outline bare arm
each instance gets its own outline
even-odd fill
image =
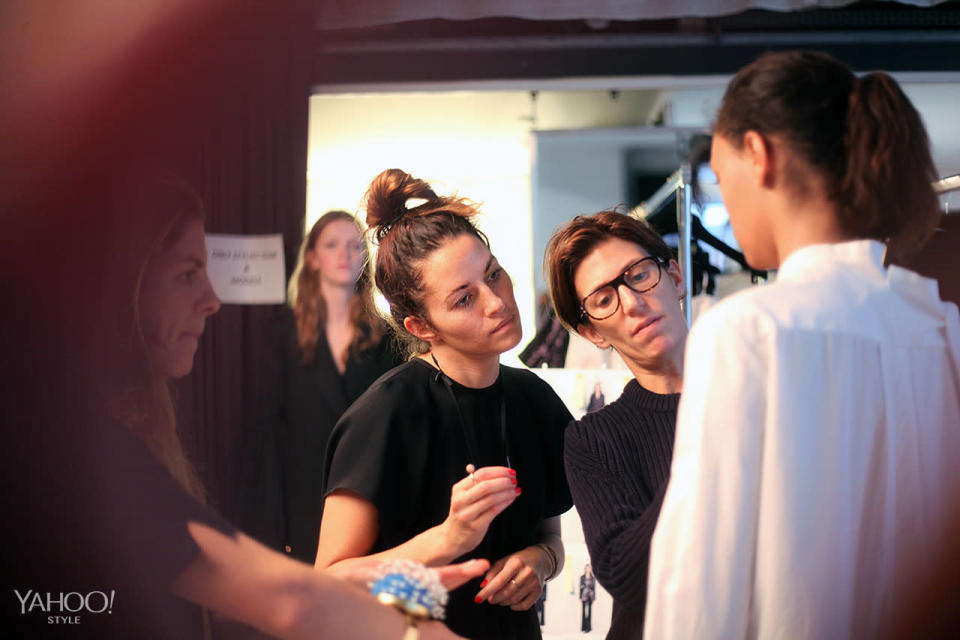
[[[191,522],[186,526],[201,550],[192,563],[178,576],[173,585],[173,592],[182,598],[217,611],[281,638],[355,638],[375,640],[403,637],[406,622],[400,613],[379,603],[363,590],[268,549],[244,534],[227,535],[202,523]],[[445,581],[450,588],[483,572],[487,563],[475,562],[448,569]],[[458,637],[438,622],[420,624],[421,637],[439,640],[453,640]]]
[[[382,560],[404,558],[416,560],[430,566],[446,564],[476,547],[481,541],[493,519],[516,499],[516,479],[512,471],[504,467],[486,467],[476,471],[473,477],[467,476],[452,486],[449,516],[440,524],[430,528],[398,546],[369,556]],[[354,559],[368,556],[379,534],[379,521],[376,507],[368,500],[352,492],[338,489],[326,497],[320,531],[318,551],[315,566],[321,569],[332,568],[341,569],[349,567]]]

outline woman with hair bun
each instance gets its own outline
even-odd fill
[[[411,351],[411,359],[382,377],[348,409],[335,428],[328,446],[324,509],[316,566],[342,568],[366,556],[387,559],[406,557],[432,565],[448,563],[455,559],[487,558],[492,566],[484,577],[451,594],[446,620],[452,630],[475,639],[541,638],[533,606],[545,582],[560,571],[564,555],[558,516],[572,506],[562,462],[563,430],[572,417],[551,388],[532,373],[500,365],[498,356],[520,342],[521,328],[511,280],[491,252],[487,238],[472,224],[478,208],[466,199],[438,196],[427,183],[394,168],[375,177],[366,196],[367,220],[379,245],[374,280],[390,304],[390,320]]]
[[[283,545],[286,551],[301,561],[312,563],[316,556],[322,501],[322,463],[330,434],[339,417],[378,377],[399,363],[386,334],[387,328],[374,308],[370,273],[366,270],[367,248],[359,221],[348,212],[333,210],[321,216],[306,235],[289,287],[289,308],[284,308],[273,329],[273,343],[264,362],[263,422],[277,431],[282,479]]]
[[[839,61],[820,53],[784,52],[767,54],[738,72],[727,88],[715,125],[711,160],[737,238],[751,266],[779,270],[775,284],[742,292],[723,301],[699,320],[690,333],[670,481],[652,544],[645,634],[646,638],[828,638],[877,637],[898,597],[897,585],[925,567],[923,549],[939,545],[957,485],[955,467],[960,457],[960,331],[956,306],[940,301],[935,282],[884,262],[912,252],[934,230],[939,213],[931,182],[935,177],[927,136],[920,116],[893,79],[879,71],[858,78]]]

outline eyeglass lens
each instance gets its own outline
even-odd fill
[[[595,319],[604,319],[614,314],[620,305],[619,292],[619,285],[624,284],[632,290],[638,293],[642,293],[655,287],[659,282],[661,275],[661,268],[655,258],[644,258],[627,269],[620,277],[595,291],[586,297],[583,304],[584,309],[589,316]]]

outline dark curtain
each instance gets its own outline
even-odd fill
[[[6,436],[0,478],[17,526],[6,527],[1,564],[5,577],[24,578],[11,586],[25,589],[33,577],[62,574],[61,550],[85,549],[81,531],[71,530],[85,514],[63,516],[47,502],[44,482],[61,489],[78,475],[57,461],[68,458],[82,472],[109,453],[83,437],[86,413],[101,419],[107,407],[90,407],[87,390],[99,390],[98,371],[110,370],[109,353],[96,351],[98,330],[112,321],[111,296],[98,296],[103,265],[124,264],[109,255],[114,245],[100,237],[117,214],[109,196],[127,181],[157,171],[179,174],[196,188],[206,203],[210,231],[237,233],[283,232],[290,265],[302,232],[305,196],[311,6],[310,0],[220,0],[115,2],[91,0],[84,3],[20,2],[4,8],[4,37],[0,39],[0,139],[0,263],[5,277],[0,285],[5,306],[0,318],[0,395]],[[181,437],[208,488],[209,502],[231,520],[270,544],[279,502],[274,493],[269,438],[251,428],[252,404],[258,394],[257,361],[270,307],[227,306],[208,322],[192,374],[178,383]]]
[[[186,155],[188,179],[197,189],[207,205],[207,232],[238,234],[283,233],[287,276],[294,265],[304,228],[310,70],[306,44],[309,22],[293,11],[268,16],[277,21],[269,32],[256,34],[256,47],[242,42],[234,61],[242,65],[223,97],[223,110],[209,115],[208,124]],[[258,400],[263,383],[258,368],[270,319],[278,308],[270,305],[226,305],[210,319],[198,352],[193,373],[178,384],[178,418],[183,442],[207,487],[209,503],[245,531],[272,547],[280,547],[280,501],[275,434],[257,428]]]
[[[77,240],[92,232],[84,221],[101,219],[100,198],[125,182],[156,171],[180,177],[197,190],[206,204],[208,231],[234,234],[284,233],[287,264],[292,267],[305,213],[306,161],[312,3],[308,0],[199,0],[177,3],[160,0],[119,3],[91,0],[86,10],[68,4],[59,9],[51,3],[21,3],[8,17],[14,28],[0,47],[12,63],[0,66],[0,79],[14,100],[0,100],[0,119],[8,126],[0,146],[0,198],[5,226],[2,236],[12,247],[0,255],[21,276],[24,315],[13,326],[41,327],[72,349],[72,330],[51,295],[33,296],[30,288],[46,282],[63,283],[64,295],[73,295],[68,284],[72,265],[82,265],[91,258]],[[259,384],[256,364],[271,307],[227,305],[207,323],[192,373],[177,383],[180,435],[208,490],[208,502],[236,524],[272,545],[279,499],[274,494],[272,444],[251,426]],[[40,360],[25,351],[22,357],[33,367]]]

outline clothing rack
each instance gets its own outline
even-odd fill
[[[692,323],[692,275],[691,252],[692,214],[692,166],[686,162],[666,179],[665,183],[647,200],[628,213],[633,217],[645,219],[659,211],[672,198],[676,197],[676,208],[678,235],[678,261],[684,281],[685,291],[681,306],[688,326]],[[938,195],[960,190],[960,173],[940,179],[932,185]],[[959,210],[951,211],[945,204],[945,214],[956,214]]]
[[[955,174],[941,179],[933,183],[933,190],[939,195],[955,191],[960,190],[960,174]],[[944,204],[944,215],[954,215],[960,213],[960,209],[955,208],[952,211],[949,206],[949,202]]]
[[[692,265],[691,260],[692,200],[692,169],[690,164],[684,163],[679,169],[669,176],[664,184],[646,201],[631,211],[630,215],[644,219],[656,212],[672,197],[676,196],[678,239],[678,262],[684,281],[684,296],[681,304],[688,327],[692,324]]]

